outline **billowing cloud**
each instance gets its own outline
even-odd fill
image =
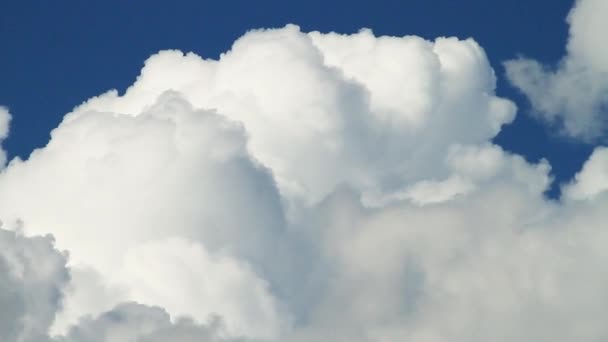
[[[575,176],[575,181],[564,188],[565,192],[564,197],[576,199],[592,199],[608,190],[608,148],[604,147],[598,147],[591,155],[581,171]]]
[[[567,20],[570,26],[570,35],[567,46],[567,54],[556,68],[547,67],[532,59],[522,58],[505,62],[507,76],[512,84],[521,90],[530,100],[534,110],[542,119],[563,128],[563,132],[570,136],[590,141],[605,137],[608,123],[608,49],[603,42],[605,33],[608,29],[608,24],[605,19],[608,12],[608,2],[601,0],[578,0]]]
[[[547,168],[524,164],[501,152],[481,188],[440,203],[422,205],[404,202],[373,210],[363,207],[355,195],[340,192],[328,199],[323,211],[324,247],[328,262],[334,265],[334,272],[319,304],[315,308],[313,329],[326,329],[323,336],[330,336],[336,328],[345,335],[354,332],[363,341],[487,341],[540,340],[569,341],[573,340],[600,341],[607,332],[600,318],[606,313],[601,303],[608,279],[598,275],[604,272],[607,255],[603,246],[606,242],[604,209],[608,195],[605,191],[593,201],[556,203],[543,199],[541,187],[535,188],[529,184],[541,184]],[[579,181],[588,182],[583,175]]]
[[[162,342],[166,341],[183,342],[239,342],[240,340],[221,337],[222,330],[221,322],[216,320],[207,325],[200,325],[186,318],[181,318],[173,322],[167,312],[161,308],[145,306],[137,303],[130,302],[121,304],[109,311],[94,318],[88,317],[83,318],[77,326],[72,327],[66,336],[58,337],[55,342],[104,342],[108,341],[123,342],[133,341],[150,342]]]
[[[542,196],[552,181],[546,160],[533,164],[492,144],[491,139],[515,117],[514,103],[494,95],[495,77],[482,48],[473,41],[442,38],[430,42],[417,37],[377,37],[367,29],[351,35],[302,32],[292,24],[283,29],[249,31],[216,61],[168,50],[150,57],[133,85],[123,95],[114,90],[93,98],[74,109],[52,133],[50,142],[25,160],[12,160],[0,175],[0,216],[9,228],[18,226],[27,236],[53,233],[58,249],[70,251],[70,261],[61,265],[71,276],[55,287],[60,294],[40,330],[42,336],[60,342],[221,341],[468,341],[602,341],[608,333],[604,323],[607,263],[605,224],[608,187],[603,176],[607,161],[605,149],[598,148],[557,202]]]
[[[205,60],[191,53],[184,55],[178,51],[166,51],[150,57],[134,85],[122,96],[112,91],[90,100],[69,115],[75,118],[90,110],[116,112],[137,116],[167,89],[178,91],[197,108],[211,108],[244,126],[249,136],[247,148],[254,158],[272,170],[281,192],[286,198],[311,203],[317,202],[342,183],[372,194],[385,194],[401,184],[430,176],[444,176],[440,160],[451,144],[481,143],[495,136],[502,125],[514,119],[515,107],[511,102],[494,96],[495,78],[482,49],[473,41],[441,38],[432,43],[417,37],[376,37],[368,29],[353,35],[302,33],[298,27],[291,25],[282,29],[252,31],[236,41],[232,49],[221,56],[219,61]]]
[[[31,342],[46,341],[48,330],[61,306],[62,290],[69,280],[69,273],[66,267],[67,257],[55,249],[53,238],[49,236],[26,237],[22,234],[14,231],[15,227],[11,230],[6,230],[0,223],[0,341]]]
[[[221,315],[223,309],[247,313],[240,316],[246,321],[227,321],[227,327],[241,333],[238,327],[246,326],[263,333],[262,338],[276,332],[281,323],[273,320],[277,316],[274,299],[264,297],[235,301],[232,296],[246,297],[249,292],[265,297],[265,282],[257,279],[255,274],[247,270],[251,262],[265,277],[280,274],[282,265],[269,263],[280,251],[285,227],[281,203],[270,174],[246,153],[243,128],[212,112],[195,110],[176,93],[166,93],[144,113],[134,116],[105,112],[88,112],[78,117],[68,117],[62,125],[53,131],[51,142],[43,149],[37,151],[26,161],[13,160],[0,179],[0,210],[6,223],[23,219],[25,231],[31,234],[53,232],[59,246],[70,251],[73,265],[83,269],[92,268],[102,276],[102,288],[115,288],[116,298],[107,298],[101,307],[94,302],[84,306],[107,310],[120,301],[139,296],[139,289],[152,288],[144,297],[153,303],[181,309],[184,314],[206,313],[210,309]],[[210,276],[200,275],[200,285],[210,289],[231,286],[233,292],[210,292],[208,297],[218,301],[230,301],[242,307],[232,309],[227,306],[204,308],[194,300],[184,298],[191,292],[188,280],[204,265],[165,266],[147,261],[156,259],[146,246],[166,247],[166,255],[172,262],[180,263],[179,244],[162,242],[175,237],[191,240],[181,252],[192,251],[192,263],[203,262],[210,267]],[[160,287],[152,283],[167,276],[155,273],[162,269],[172,271],[172,277],[183,277],[183,288]],[[242,258],[244,262],[224,262],[207,256],[207,252]],[[224,274],[222,269],[212,271],[216,262],[229,267]],[[67,308],[84,307],[68,298]],[[254,283],[259,283],[259,289],[249,289]],[[78,277],[87,287],[91,283]],[[72,293],[79,294],[77,283]]]

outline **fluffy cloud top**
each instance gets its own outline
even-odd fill
[[[494,96],[495,78],[482,49],[473,41],[441,38],[432,43],[417,37],[376,37],[368,29],[353,35],[302,33],[298,27],[291,25],[282,29],[253,31],[236,41],[231,51],[222,55],[219,61],[205,60],[193,54],[184,55],[178,51],[165,51],[149,58],[135,84],[122,96],[113,91],[92,99],[72,112],[67,118],[78,117],[89,111],[106,111],[138,116],[168,89],[176,90],[196,108],[211,108],[244,126],[248,135],[247,149],[255,159],[272,170],[283,196],[310,204],[317,202],[341,184],[347,184],[366,192],[385,193],[404,183],[430,176],[444,176],[444,169],[436,166],[451,143],[472,144],[487,141],[497,134],[501,126],[514,118],[515,108],[511,102]]]
[[[515,105],[494,95],[495,77],[483,51],[473,40],[442,38],[430,42],[417,37],[377,37],[368,29],[352,35],[304,33],[292,24],[282,29],[250,31],[217,61],[175,51],[163,51],[149,58],[136,82],[122,95],[114,90],[91,99],[67,114],[46,145],[24,160],[13,160],[0,174],[0,216],[10,231],[1,231],[0,249],[0,280],[14,296],[0,296],[0,313],[10,318],[0,323],[0,336],[9,341],[98,342],[187,341],[533,341],[602,341],[608,333],[604,323],[608,262],[605,206],[608,202],[605,149],[598,149],[569,186],[562,202],[549,201],[542,195],[551,181],[548,163],[531,164],[489,141],[515,116]],[[70,260],[55,250],[50,238],[30,237],[49,233],[56,237],[58,249],[70,251]]]
[[[174,93],[166,93],[146,113],[136,116],[103,112],[89,112],[78,117],[69,118],[53,132],[51,142],[43,149],[37,151],[25,162],[14,160],[1,176],[0,212],[7,223],[23,218],[25,231],[36,234],[50,231],[56,236],[60,247],[70,251],[73,265],[83,268],[91,267],[101,274],[108,287],[136,286],[117,291],[125,294],[106,302],[100,309],[106,310],[126,298],[149,299],[152,303],[179,309],[179,313],[195,314],[212,310],[218,314],[237,311],[246,321],[228,322],[229,327],[240,333],[240,326],[247,326],[265,336],[276,329],[273,298],[265,299],[265,285],[241,263],[223,261],[218,257],[209,258],[205,252],[229,254],[259,265],[260,272],[277,273],[271,266],[261,269],[277,252],[285,226],[280,201],[270,175],[250,158],[245,150],[243,129],[210,111],[198,111]],[[235,308],[225,305],[216,307],[185,298],[190,292],[192,276],[198,273],[197,267],[209,267],[210,276],[201,275],[201,285],[209,288],[207,299],[223,302],[234,302]],[[164,266],[149,260],[163,261],[146,251],[151,244],[166,251],[165,255],[174,263]],[[155,273],[160,269],[172,272],[170,281],[183,287],[158,287],[158,280],[167,276]],[[249,297],[248,292],[256,292],[251,301],[233,300],[234,296]],[[176,236],[193,242],[185,245],[171,242]],[[188,264],[181,263],[187,251],[192,251],[186,256],[195,258]],[[212,291],[226,286],[234,287],[232,292]],[[238,284],[253,284],[260,281],[259,290]],[[67,307],[80,306],[67,299]]]
[[[506,62],[507,76],[513,85],[520,89],[530,100],[534,109],[540,117],[548,122],[562,126],[565,134],[589,141],[604,137],[608,128],[608,48],[606,47],[604,35],[608,30],[608,22],[604,19],[608,13],[608,3],[603,0],[578,0],[567,19],[570,26],[570,35],[567,47],[567,53],[556,69],[550,69],[531,59],[523,58]]]

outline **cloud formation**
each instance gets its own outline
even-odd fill
[[[608,2],[601,0],[577,0],[576,5],[570,13],[567,20],[570,27],[570,36],[566,47],[567,53],[556,68],[547,67],[532,59],[521,58],[505,62],[508,80],[527,96],[538,116],[547,122],[563,128],[563,133],[573,137],[589,141],[605,138],[608,127],[608,49],[604,43],[604,36],[608,28],[605,17],[608,12]]]
[[[9,127],[11,116],[7,108],[0,106],[0,144],[1,144],[4,139],[8,136],[9,131]],[[6,152],[2,149],[0,145],[0,168],[3,168],[5,165],[7,157],[6,156]]]
[[[61,308],[62,290],[69,280],[69,275],[66,265],[67,257],[55,249],[53,238],[49,236],[25,237],[21,233],[5,229],[0,224],[0,340],[5,341],[29,342],[34,341],[46,341],[48,330],[54,320],[56,313]]]
[[[123,299],[134,298],[176,309],[178,314],[200,314],[237,312],[239,318],[226,324],[240,334],[242,326],[250,327],[264,337],[278,329],[273,298],[267,298],[264,282],[248,269],[248,262],[267,265],[269,259],[276,256],[285,226],[280,201],[270,174],[249,157],[245,149],[243,129],[211,111],[196,111],[175,93],[165,93],[144,113],[134,116],[105,112],[90,112],[67,118],[52,134],[52,139],[45,148],[34,152],[27,161],[13,160],[1,177],[0,209],[5,222],[24,220],[24,230],[31,234],[53,233],[60,247],[69,250],[74,266],[83,269],[92,268],[101,275],[105,288],[117,288],[116,298],[106,298],[106,303],[91,303],[95,309],[108,310]],[[197,267],[206,267],[211,276],[201,275],[202,285],[208,288],[208,298],[223,304],[231,302],[236,306],[213,307],[210,302],[197,303],[195,298],[183,299],[191,291],[193,276],[199,273]],[[172,281],[181,288],[159,287],[157,282],[167,277],[156,272],[162,269],[171,272]],[[149,252],[149,246],[156,246],[173,263],[165,267],[155,254]],[[222,252],[248,261],[242,263],[222,260]],[[67,297],[66,307],[83,307]],[[190,264],[182,262],[189,250]],[[214,291],[229,286],[233,292]],[[251,299],[235,301],[234,296]],[[185,244],[175,238],[191,241]],[[267,273],[279,271],[268,268]],[[217,256],[208,256],[207,250]],[[77,282],[74,291],[79,292]]]
[[[494,96],[495,76],[482,49],[474,41],[440,38],[433,43],[417,37],[376,37],[368,29],[353,35],[302,33],[297,26],[290,25],[282,29],[252,31],[236,41],[230,51],[222,55],[219,61],[205,60],[191,53],[185,55],[178,51],[163,51],[149,58],[136,82],[121,97],[114,90],[90,100],[68,116],[77,117],[89,111],[105,111],[137,116],[168,88],[177,91],[196,108],[211,108],[244,126],[248,136],[247,149],[254,158],[272,171],[283,196],[309,204],[317,202],[341,184],[348,184],[365,192],[383,194],[404,183],[428,176],[443,176],[444,170],[436,167],[451,143],[472,144],[486,141],[496,135],[502,125],[513,120],[516,107],[511,102]],[[325,165],[322,171],[317,165]]]
[[[19,240],[0,254],[11,263],[0,272],[9,290],[41,293],[35,305],[49,304],[46,309],[8,303],[14,296],[0,297],[10,317],[30,317],[6,322],[6,340],[60,342],[223,341],[512,341],[517,340],[602,341],[608,333],[604,323],[607,278],[602,276],[607,262],[605,225],[608,190],[604,173],[608,161],[605,150],[599,147],[557,202],[542,196],[552,181],[548,162],[533,164],[490,143],[502,126],[514,120],[515,104],[494,94],[496,78],[482,48],[475,41],[446,38],[428,41],[415,37],[377,37],[368,29],[352,35],[304,33],[291,24],[281,29],[251,31],[236,41],[231,49],[215,61],[176,51],[163,51],[148,58],[136,82],[122,95],[114,90],[92,98],[74,109],[52,133],[50,142],[25,160],[12,160],[0,175],[0,217],[5,223],[5,239]],[[34,261],[13,262],[11,250],[42,249]],[[17,278],[14,271],[37,267],[56,259],[40,278],[35,271]],[[35,237],[52,233],[58,249],[69,251],[69,260],[55,249],[50,237]]]
[[[181,318],[173,322],[167,312],[159,307],[151,307],[135,303],[129,302],[119,305],[95,318],[89,317],[82,319],[79,325],[72,327],[66,336],[58,337],[55,342],[95,342],[118,341],[162,342],[166,341],[183,342],[239,342],[239,339],[225,338],[221,337],[221,321],[214,321],[208,326],[198,324],[187,318]]]

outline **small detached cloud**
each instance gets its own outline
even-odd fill
[[[608,2],[601,0],[578,0],[567,20],[570,25],[570,35],[567,47],[567,54],[556,68],[547,67],[532,59],[521,58],[505,62],[507,76],[511,83],[528,97],[537,116],[548,123],[562,128],[563,134],[589,142],[606,139],[608,127],[608,48],[605,43],[605,34],[608,30],[608,22],[604,19],[608,13]]]
[[[9,125],[11,120],[11,116],[8,109],[6,107],[0,106],[0,144],[1,144],[4,139],[7,138],[9,131]],[[0,171],[4,167],[7,159],[6,152],[2,149],[0,145]]]

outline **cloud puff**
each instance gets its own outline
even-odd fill
[[[567,135],[589,141],[605,137],[607,127],[608,99],[608,50],[604,43],[604,34],[608,29],[608,25],[604,19],[608,11],[608,2],[601,0],[578,0],[567,21],[570,25],[570,35],[567,47],[567,54],[555,69],[551,69],[534,60],[523,58],[509,61],[505,63],[508,78],[513,85],[521,90],[530,100],[535,112],[545,121],[563,126],[563,130]]]
[[[198,317],[209,317],[217,314],[230,318],[229,326],[231,334],[270,338],[276,335],[278,327],[276,325],[282,321],[288,322],[289,317],[279,315],[274,297],[269,293],[266,281],[261,279],[247,266],[228,255],[211,255],[200,245],[177,237],[163,241],[157,241],[138,246],[130,250],[125,257],[125,278],[130,285],[132,299],[142,302],[152,302],[167,308],[170,312],[181,315],[188,314]]]
[[[223,316],[231,333],[265,337],[274,336],[290,325],[291,319],[281,308],[309,305],[295,294],[310,291],[304,277],[318,266],[298,257],[314,254],[314,242],[300,237],[307,224],[296,219],[343,183],[373,200],[384,198],[404,185],[428,177],[444,177],[448,172],[441,159],[451,145],[483,143],[498,133],[501,125],[513,119],[514,105],[493,95],[496,80],[482,49],[473,40],[439,39],[432,43],[416,37],[377,37],[365,30],[350,36],[302,32],[292,24],[282,29],[252,31],[236,41],[232,49],[216,61],[176,51],[161,52],[148,59],[137,81],[122,96],[113,91],[93,98],[69,113],[51,135],[51,141],[25,161],[13,160],[0,179],[0,214],[6,221],[24,220],[27,233],[53,232],[60,246],[70,251],[77,275],[92,268],[103,284],[93,285],[90,277],[76,276],[57,330],[62,331],[82,313],[98,313],[121,301],[135,298],[146,304],[159,305],[202,319],[212,311]],[[143,262],[155,253],[146,251],[146,257],[136,259],[137,251],[168,247],[172,250],[191,250],[196,261],[182,262],[183,256],[167,252],[172,277],[191,280],[199,285],[177,289],[158,285],[158,276],[151,276],[163,266]],[[82,303],[87,287],[106,289],[103,302]],[[202,291],[199,299],[223,305],[184,300],[195,291]],[[212,276],[198,275],[197,263],[205,264]],[[217,293],[210,289],[233,289]],[[136,267],[130,260],[143,260]]]
[[[43,283],[60,293],[37,330],[42,337],[60,342],[219,341],[491,341],[536,340],[569,341],[601,341],[606,335],[605,289],[608,285],[605,224],[608,193],[602,174],[606,167],[605,149],[599,147],[575,179],[564,188],[564,200],[556,202],[542,196],[552,180],[546,160],[533,164],[492,144],[491,139],[514,118],[514,103],[494,96],[495,76],[482,49],[473,40],[442,38],[430,42],[416,37],[376,37],[369,29],[350,35],[301,31],[291,24],[283,29],[249,31],[216,61],[177,51],[163,51],[149,58],[136,81],[123,95],[114,90],[93,98],[74,109],[52,133],[50,142],[25,160],[12,160],[0,175],[0,216],[10,229],[19,226],[28,235],[53,233],[59,248],[70,251],[70,262],[59,264],[73,276],[57,285],[47,278]]]
[[[9,131],[9,127],[11,116],[7,108],[0,106],[0,144],[8,135]],[[0,147],[0,168],[4,167],[6,160],[6,152]]]
[[[54,239],[50,236],[25,237],[21,233],[10,230],[5,230],[0,223],[0,340],[5,341],[29,342],[46,341],[48,330],[61,306],[62,290],[69,280],[69,273],[66,267],[67,257],[54,248]]]
[[[77,326],[72,327],[66,336],[56,338],[55,342],[104,342],[108,341],[121,342],[137,341],[146,342],[161,342],[165,341],[186,342],[237,342],[241,340],[221,337],[221,322],[213,322],[208,326],[198,324],[186,318],[181,318],[174,322],[166,311],[158,307],[151,307],[131,302],[121,304],[95,318],[89,317],[83,318]]]
[[[541,187],[529,187],[542,184],[546,168],[529,165],[501,152],[486,177],[482,187],[446,201],[423,205],[405,202],[371,210],[362,206],[357,197],[349,194],[336,194],[325,203],[322,218],[324,252],[334,271],[313,316],[318,320],[311,327],[324,330],[325,336],[338,326],[346,332],[354,332],[371,341],[484,341],[543,340],[566,341],[575,340],[598,341],[607,333],[601,321],[606,309],[596,300],[603,298],[608,279],[601,276],[607,256],[602,245],[606,243],[605,224],[606,217],[601,208],[607,204],[607,192],[602,192],[594,201],[557,204],[543,199]],[[587,182],[586,175],[580,177],[579,182]],[[348,330],[353,326],[362,330]]]
[[[193,250],[197,262],[206,260],[206,251],[238,257],[256,265],[267,265],[281,247],[281,236],[285,228],[280,200],[270,174],[247,155],[243,129],[212,112],[195,110],[176,93],[165,93],[145,113],[135,116],[104,112],[88,112],[78,117],[68,117],[62,125],[53,131],[50,143],[43,149],[34,152],[27,161],[13,160],[0,179],[0,213],[7,222],[23,219],[25,232],[32,233],[52,232],[56,236],[59,246],[70,251],[73,264],[83,268],[92,267],[103,276],[103,287],[126,287],[117,293],[126,293],[128,299],[133,290],[128,285],[147,288],[146,281],[156,281],[155,277],[140,277],[132,271],[155,273],[160,265],[131,262],[132,269],[124,269],[130,256],[147,245],[175,237],[180,237],[196,242],[200,251]],[[199,303],[183,298],[188,292],[187,285],[183,289],[161,288],[145,297],[168,306],[170,302],[191,314],[202,312]],[[256,331],[273,331],[278,328],[279,322],[272,322],[273,308],[266,307],[261,311],[243,301],[238,301],[250,322],[226,321],[229,328],[245,325],[252,327],[254,322],[266,321],[270,326],[255,326]],[[223,288],[239,281],[249,285],[256,282],[254,275],[241,277],[240,264],[228,263],[231,268],[226,277],[218,277],[222,271],[215,271],[212,277],[202,277],[200,286]],[[200,271],[190,266],[173,268],[173,276],[187,277]],[[258,271],[269,277],[281,271],[273,268],[276,263]],[[120,296],[108,301],[102,309],[107,309],[126,298]],[[233,292],[224,293],[226,301],[233,301],[230,297],[240,295],[235,287]],[[273,299],[259,299],[268,305],[272,305]],[[67,307],[81,307],[72,303],[68,297]],[[224,314],[221,308],[212,307],[219,314]],[[243,286],[242,291],[251,291]]]
[[[575,176],[575,180],[564,188],[565,192],[564,197],[571,199],[592,199],[608,190],[608,148],[604,147],[597,147],[594,151],[580,172]]]
[[[472,40],[461,41],[451,38],[441,38],[431,42],[415,37],[375,37],[371,31],[365,30],[353,35],[302,33],[297,26],[290,25],[282,29],[252,31],[236,41],[230,51],[222,55],[219,61],[205,60],[193,54],[184,55],[178,51],[161,52],[149,58],[136,82],[121,96],[112,91],[88,101],[69,115],[76,117],[89,110],[119,112],[137,116],[167,89],[178,91],[196,107],[217,109],[219,113],[243,124],[248,134],[247,150],[261,163],[271,169],[282,194],[291,199],[312,203],[319,201],[337,185],[348,184],[369,193],[386,193],[405,182],[416,180],[429,175],[440,176],[444,174],[438,159],[452,143],[481,143],[495,136],[502,125],[514,119],[515,107],[511,102],[494,96],[495,76],[482,49]]]

